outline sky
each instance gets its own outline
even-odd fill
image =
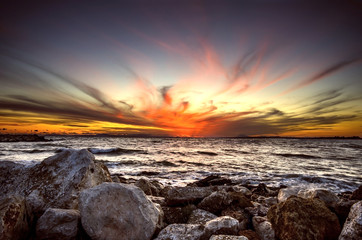
[[[85,134],[149,135],[188,137],[283,136],[310,137],[347,136],[362,136],[362,1],[353,0],[329,1],[267,0],[179,1],[175,0],[141,1],[24,1],[8,0],[0,2],[0,133]]]

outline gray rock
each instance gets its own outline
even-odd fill
[[[362,201],[360,201],[356,203],[351,207],[350,212],[346,221],[344,225],[341,233],[339,237],[339,240],[358,240],[362,239]]]
[[[63,239],[61,240],[75,239],[78,233],[78,227],[80,219],[80,214],[78,210],[62,209],[48,208],[40,218],[38,219],[36,227],[36,233],[37,239]]]
[[[275,233],[270,222],[264,217],[255,216],[252,220],[253,226],[260,239],[265,240],[275,240]]]
[[[316,188],[312,189],[300,190],[298,193],[298,197],[307,198],[317,198],[321,200],[325,203],[327,207],[335,207],[339,201],[339,199],[336,194],[326,189]]]
[[[140,179],[136,181],[135,185],[144,191],[146,195],[159,196],[161,191],[163,187],[159,182],[155,181],[150,181],[149,179],[145,177],[141,177]]]
[[[199,224],[203,225],[207,222],[213,219],[217,218],[217,216],[207,211],[200,209],[195,209],[190,215],[187,223],[190,224]]]
[[[169,186],[164,188],[162,192],[162,196],[165,197],[167,205],[171,205],[186,204],[194,203],[201,200],[209,195],[213,192],[213,187],[171,187]]]
[[[93,155],[86,150],[66,150],[46,159],[40,163],[30,167],[16,167],[16,174],[12,174],[8,175],[8,181],[0,182],[0,189],[5,195],[10,194],[17,194],[28,197],[29,195],[29,206],[37,211],[44,212],[48,207],[68,209],[77,208],[78,202],[78,195],[80,191],[97,185],[103,182],[111,180],[108,170],[102,163],[95,163]],[[0,176],[5,170],[0,168]]]
[[[135,186],[118,183],[104,183],[93,188],[82,191],[79,198],[79,207],[81,215],[81,219],[82,225],[88,235],[93,239],[115,239],[122,240],[150,239],[153,235],[160,221],[160,209],[148,199],[142,190]]]
[[[299,187],[289,187],[287,188],[283,188],[279,190],[277,198],[279,203],[286,201],[290,196],[297,196],[299,191],[302,189]]]
[[[244,236],[240,236],[226,235],[212,235],[210,239],[208,240],[249,240],[248,238]]]
[[[209,221],[205,224],[205,232],[207,236],[224,234],[229,235],[236,235],[239,229],[239,224],[238,220],[228,216],[222,216]]]
[[[161,231],[158,235],[154,240],[204,240],[209,239],[205,237],[205,235],[204,226],[197,224],[173,224],[169,225],[165,228],[161,230]]]
[[[14,240],[21,239],[26,239],[29,233],[28,219],[26,208],[25,199],[20,196],[8,196],[0,200],[0,240],[6,240],[10,239]]]

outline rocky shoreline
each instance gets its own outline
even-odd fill
[[[137,180],[129,180],[117,175],[111,176],[106,166],[95,159],[92,153],[85,150],[64,150],[34,166],[28,166],[6,161],[0,162],[0,240],[5,239],[92,239],[179,240],[183,239],[192,240],[229,240],[320,239],[362,239],[362,185],[353,192],[336,194],[326,189],[304,189],[299,186],[274,188],[261,184],[257,186],[249,185],[241,185],[223,177],[213,175],[184,187],[166,186],[159,182],[143,177]]]
[[[44,138],[46,137],[33,134],[21,134],[23,135],[17,134],[0,134],[0,142],[38,142],[51,141],[46,139]]]

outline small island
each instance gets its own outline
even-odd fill
[[[50,141],[46,139],[44,138],[46,137],[33,134],[30,135],[26,134],[17,135],[9,134],[0,134],[0,142],[36,142]]]

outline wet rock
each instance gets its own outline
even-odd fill
[[[277,198],[279,203],[286,201],[290,196],[297,196],[299,191],[302,189],[299,187],[287,187],[289,188],[284,188],[280,189]]]
[[[180,223],[187,223],[188,219],[191,214],[196,208],[196,206],[194,205],[186,205],[188,206],[176,207],[164,207],[163,209],[165,216],[165,222],[169,224]]]
[[[272,225],[276,235],[281,240],[296,240],[301,239],[305,240],[320,239],[337,239],[341,230],[337,216],[329,210],[321,200],[317,199],[305,199],[293,196],[286,200],[286,201],[273,206],[269,210],[267,216]]]
[[[251,230],[242,230],[241,232],[240,230],[238,234],[241,236],[244,236],[248,238],[248,240],[261,240],[261,239],[257,233]]]
[[[143,177],[136,181],[135,185],[144,191],[146,195],[148,195],[159,196],[162,189],[162,185],[156,181],[151,182],[148,178],[144,177]]]
[[[17,175],[8,175],[9,181],[0,183],[0,190],[4,190],[4,194],[18,194],[24,196],[32,196],[33,199],[41,199],[36,207],[40,211],[45,211],[48,207],[70,209],[77,208],[78,202],[78,195],[80,191],[97,185],[107,181],[111,181],[110,175],[107,168],[101,163],[94,163],[94,156],[86,150],[64,150],[57,154],[44,160],[44,161],[31,167],[23,167]],[[42,202],[43,206],[38,205]]]
[[[341,233],[339,237],[339,240],[357,240],[362,239],[362,201],[359,201],[352,206],[350,212],[346,221],[344,225]]]
[[[211,175],[205,178],[194,182],[188,185],[191,186],[204,187],[208,186],[225,185],[229,185],[233,182],[229,179],[225,178],[218,175]]]
[[[253,226],[257,234],[261,240],[275,240],[275,233],[270,222],[264,217],[255,216],[252,220]]]
[[[163,189],[161,193],[162,196],[165,197],[167,205],[171,206],[174,205],[184,205],[192,203],[196,203],[200,201],[209,195],[213,192],[213,188],[211,187],[170,187],[168,186]]]
[[[205,232],[207,236],[224,234],[229,235],[236,235],[238,231],[239,224],[238,220],[228,216],[222,216],[209,221],[205,224]]]
[[[22,196],[8,196],[0,200],[0,240],[12,239],[17,240],[26,239],[29,233],[29,226],[25,200]]]
[[[271,206],[277,204],[278,201],[276,197],[268,197],[260,196],[255,200],[258,202],[262,204],[267,206]]]
[[[38,219],[36,227],[36,233],[37,239],[61,239],[66,240],[71,239],[75,239],[78,233],[78,229],[80,218],[80,214],[78,210],[62,209],[49,208],[45,211],[43,215]]]
[[[214,235],[210,237],[210,240],[248,240],[248,238],[244,236],[240,236],[226,235]]]
[[[198,224],[203,225],[207,222],[213,219],[217,218],[217,216],[207,211],[200,209],[197,209],[193,210],[187,222],[189,224]]]
[[[221,211],[225,209],[231,205],[237,205],[241,207],[242,208],[253,206],[249,199],[245,197],[242,193],[233,192],[217,191],[219,192],[214,192],[208,196],[203,199],[199,204],[198,207],[205,210],[213,213],[218,215]]]
[[[317,198],[323,201],[326,205],[328,207],[332,208],[336,206],[336,205],[339,201],[340,200],[337,195],[330,191],[326,189],[323,189],[317,188],[315,189],[310,189],[302,190],[298,192],[298,197],[307,198]]]
[[[167,228],[162,229],[155,240],[206,240],[207,238],[205,237],[204,226],[197,224],[172,224],[165,227]]]
[[[160,221],[160,209],[148,199],[142,190],[135,186],[116,183],[104,183],[93,188],[82,191],[79,198],[79,207],[81,215],[81,219],[82,225],[87,234],[93,239],[150,239],[154,233]]]
[[[362,200],[362,185],[360,185],[359,188],[352,192],[352,194],[350,198],[352,200]]]

